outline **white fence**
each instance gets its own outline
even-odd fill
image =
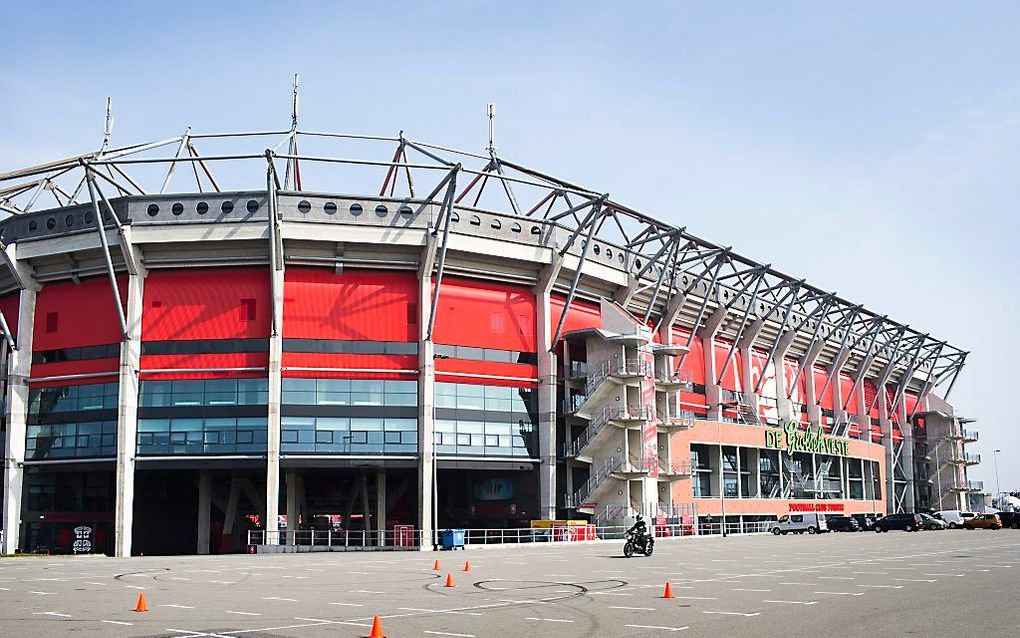
[[[426,541],[422,543],[422,530],[405,529],[378,531],[319,531],[315,530],[275,531],[252,530],[248,532],[248,545],[274,545],[295,546],[319,547],[322,551],[363,549],[416,550],[423,546],[442,545],[433,532]],[[559,526],[548,528],[464,528],[464,545],[517,545],[539,543],[557,543],[599,540],[623,540],[628,526]],[[701,523],[693,525],[649,525],[655,532],[656,538],[671,538],[722,535],[721,523]],[[726,535],[768,533],[770,522],[731,522],[726,524]]]

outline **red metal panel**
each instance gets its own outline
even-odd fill
[[[268,352],[254,352],[250,353],[208,354],[156,355],[141,356],[141,370],[174,369],[264,367],[268,367]],[[265,374],[260,374],[256,376],[265,376]]]
[[[417,341],[417,276],[410,272],[349,270],[337,275],[333,269],[306,267],[287,268],[285,276],[284,336],[288,338],[303,338],[349,340],[394,341]]]
[[[174,380],[236,379],[267,378],[267,371],[240,372],[221,372],[206,370],[202,371],[188,372],[158,373],[141,370],[139,376],[141,380],[149,381]]]
[[[95,359],[42,364],[32,364],[31,373],[32,378],[60,376],[109,372],[114,375],[118,374],[119,358],[104,358],[102,359]],[[96,381],[90,379],[81,381],[79,383],[95,383]]]
[[[16,340],[17,334],[18,323],[20,316],[19,310],[20,308],[20,293],[17,292],[0,297],[0,310],[6,320],[12,335]]]
[[[437,371],[436,376],[436,381],[440,382],[470,384],[492,386],[529,388],[534,389],[538,387],[538,382],[509,380],[487,379],[480,379],[473,377],[459,375],[455,373],[441,373]]]
[[[562,334],[587,328],[600,328],[602,324],[600,307],[590,303],[574,300],[571,305],[562,329]],[[550,295],[550,329],[554,331],[560,319],[566,300],[564,296]]]
[[[851,414],[859,414],[858,403],[856,396],[850,397],[854,392],[854,383],[852,378],[846,373],[839,373],[839,381],[841,392],[842,402],[847,405],[847,412]],[[847,403],[849,398],[849,403]]]
[[[435,363],[436,372],[462,373],[476,375],[487,375],[518,378],[523,379],[536,379],[538,375],[537,366],[526,364],[504,363],[457,359],[437,359]]]
[[[433,337],[436,343],[530,352],[536,352],[535,325],[536,298],[533,292],[529,287],[446,276],[442,282]]]
[[[696,339],[692,341],[689,352],[682,363],[680,371],[682,376],[688,377],[693,384],[705,385],[705,373],[703,347],[700,339]],[[675,329],[673,330],[673,338],[675,343],[686,344],[689,333]]]
[[[142,335],[143,341],[188,340],[245,338],[264,338],[269,336],[271,319],[268,268],[229,268],[162,270],[150,272],[145,284]]]
[[[81,279],[80,285],[70,282],[51,283],[44,286],[37,295],[33,345],[33,350],[38,351],[118,343],[122,341],[123,337],[109,279],[104,277]],[[118,284],[123,302],[127,286],[126,277],[118,277]]]
[[[419,366],[417,355],[345,354],[307,353],[284,352],[282,361],[284,376],[305,376],[296,374],[300,371],[285,369],[298,367],[313,368],[379,369],[384,370],[417,370]]]
[[[720,387],[734,391],[741,392],[742,385],[741,384],[742,362],[738,352],[734,351],[721,381]],[[732,343],[723,340],[715,339],[713,341],[716,370],[717,375],[723,372],[723,366]]]
[[[823,387],[826,383],[828,373],[824,368],[818,367],[813,367],[814,383],[816,399],[820,399],[819,403],[821,408],[827,410],[834,410],[832,399],[833,397],[833,385],[836,381],[835,379],[829,384],[824,393],[824,395],[820,394]]]

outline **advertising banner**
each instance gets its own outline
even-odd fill
[[[658,458],[657,427],[655,421],[655,395],[654,356],[650,350],[643,349],[637,354],[646,374],[641,381],[641,394],[642,408],[648,411],[642,429],[643,458],[650,477],[655,478],[659,475]]]

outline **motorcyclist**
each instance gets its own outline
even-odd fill
[[[648,532],[647,526],[641,514],[636,515],[636,521],[628,531],[628,534],[633,534],[637,543],[643,547],[646,542]]]

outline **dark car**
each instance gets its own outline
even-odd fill
[[[877,532],[886,532],[892,530],[901,530],[911,532],[922,529],[923,521],[919,515],[911,513],[900,513],[888,515],[878,520],[873,528]]]
[[[857,520],[849,516],[830,516],[825,519],[829,530],[835,532],[856,532],[861,530],[860,525]]]
[[[865,531],[869,531],[873,529],[878,517],[874,515],[866,514],[854,514],[850,516],[858,523],[860,530]]]
[[[1020,512],[999,512],[998,515],[1003,526],[1014,529],[1020,529]]]

